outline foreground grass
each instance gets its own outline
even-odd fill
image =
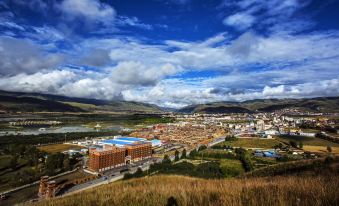
[[[66,150],[73,149],[81,149],[85,147],[75,145],[63,144],[50,144],[52,145],[47,145],[38,147],[39,150],[44,151],[48,153],[53,153],[62,152]]]
[[[295,176],[285,177],[263,178],[238,179],[220,180],[207,180],[195,178],[179,176],[165,176],[163,175],[118,182],[103,186],[70,196],[62,198],[58,198],[51,201],[43,201],[34,205],[92,205],[125,205],[129,206],[146,205],[151,206],[166,205],[170,198],[180,206],[203,205],[339,205],[339,188],[338,190],[339,180],[338,176],[315,176],[299,177]]]

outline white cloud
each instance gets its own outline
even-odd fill
[[[148,67],[139,62],[128,61],[130,62],[120,62],[116,67],[112,68],[111,76],[114,81],[120,84],[131,85],[150,86],[155,84],[159,81],[167,76],[175,74],[179,69],[174,66],[170,64],[159,65],[158,67]]]
[[[255,21],[255,17],[251,15],[244,13],[237,13],[235,14],[230,16],[224,19],[223,23],[226,25],[236,27],[237,29],[242,30],[247,29],[251,27]]]
[[[118,17],[116,20],[115,24],[119,26],[129,26],[136,27],[148,30],[152,30],[153,28],[153,26],[149,24],[142,23],[137,17],[119,16]]]
[[[43,49],[32,42],[28,40],[17,39],[9,37],[0,37],[0,74],[4,75],[22,73],[32,73],[44,69],[52,68],[57,66],[61,63],[64,58],[63,54],[57,54],[47,53],[43,51]]]
[[[229,9],[237,12],[234,14],[226,17],[223,21],[224,25],[232,26],[240,30],[245,30],[254,27],[258,28],[262,30],[264,28],[269,31],[275,33],[293,33],[307,29],[315,25],[312,20],[313,19],[304,17],[294,18],[294,14],[299,10],[303,8],[308,5],[312,1],[282,0],[271,0],[267,1],[257,0],[242,0],[238,1],[234,1],[226,2],[225,5]]]
[[[65,17],[71,18],[78,17],[86,19],[93,22],[102,22],[106,24],[110,23],[114,20],[116,13],[114,9],[109,5],[105,3],[103,3],[97,0],[64,0],[60,3],[59,7],[62,12],[67,16]]]
[[[6,27],[10,29],[16,29],[21,31],[25,31],[25,28],[22,26],[15,23],[15,22],[6,21],[4,22],[0,22],[0,26]]]

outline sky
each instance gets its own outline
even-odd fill
[[[256,99],[279,98],[307,98],[325,96],[339,96],[339,0],[164,0],[0,0],[0,90],[53,94],[76,97],[144,102],[166,107],[178,108],[193,104],[223,101],[242,101]]]

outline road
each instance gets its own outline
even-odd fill
[[[59,196],[66,196],[85,190],[101,185],[106,184],[117,181],[123,179],[125,173],[129,172],[130,173],[135,173],[139,167],[144,171],[148,170],[151,164],[154,162],[160,163],[163,160],[160,158],[150,158],[152,159],[142,160],[134,164],[126,165],[110,170],[104,172],[102,177],[82,184],[77,185],[71,188],[64,192]],[[209,142],[208,147],[210,147],[224,141],[226,137],[221,137],[214,139],[210,144]],[[173,161],[176,157],[172,154],[169,158]],[[188,156],[191,150],[190,151],[186,151]],[[121,173],[122,170],[126,170],[126,171]],[[194,149],[198,149],[198,147]]]
[[[139,167],[144,171],[148,170],[151,163],[153,163],[153,159],[146,159],[148,160],[144,160],[140,161],[136,164],[131,165],[127,165],[112,169],[104,172],[102,177],[101,178],[86,182],[75,186],[65,191],[61,194],[58,196],[66,196],[85,190],[105,184],[106,184],[117,181],[123,179],[125,173],[129,172],[130,173],[135,173]],[[121,173],[120,170],[125,170],[127,171]]]

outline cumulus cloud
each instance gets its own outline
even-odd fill
[[[248,89],[244,91],[238,92],[221,88],[215,88],[207,87],[203,82],[201,86],[196,86],[179,79],[171,80],[165,80],[158,84],[157,86],[150,89],[145,88],[145,89],[136,91],[130,90],[126,90],[122,92],[124,99],[132,101],[139,101],[152,103],[167,107],[173,107],[178,108],[192,104],[213,102],[218,101],[242,101],[254,99],[281,98],[299,98],[308,97],[333,96],[339,96],[339,79],[326,80],[315,82],[310,82],[302,84],[290,85],[280,85],[275,87],[265,86],[262,88],[254,90],[252,89]]]
[[[336,47],[339,43],[338,33],[332,32],[293,36],[286,34],[277,34],[266,37],[260,36],[252,32],[248,32],[233,40],[228,39],[227,34],[219,34],[200,42],[166,41],[162,44],[146,44],[133,38],[129,39],[116,38],[104,39],[89,39],[78,44],[79,53],[84,52],[78,62],[84,65],[104,66],[95,72],[70,69],[34,71],[29,74],[12,76],[11,78],[2,78],[0,88],[18,91],[31,91],[52,93],[70,96],[106,99],[121,98],[127,100],[140,101],[158,104],[164,106],[178,107],[194,103],[233,100],[240,101],[257,98],[296,97],[308,97],[339,94],[336,87],[339,79],[333,79],[334,76],[338,76],[339,53]],[[180,78],[188,72],[197,72],[202,70],[223,72],[214,77]],[[53,74],[53,78],[47,83],[52,85],[41,84],[38,80]],[[40,52],[29,52],[32,54],[37,53],[41,56],[48,55]],[[60,84],[62,74],[68,74]]]
[[[81,55],[78,61],[76,62],[80,65],[85,65],[97,67],[101,67],[106,65],[110,63],[111,61],[109,54],[109,50],[93,48],[89,51],[85,52],[85,54]]]
[[[57,2],[58,15],[63,15],[60,25],[27,26],[14,21],[15,15],[7,12],[0,24],[1,28],[5,30],[0,38],[0,88],[13,91],[40,92],[79,97],[106,99],[120,99],[147,102],[170,107],[179,107],[194,103],[235,100],[240,101],[258,98],[310,97],[338,95],[339,58],[339,34],[337,30],[299,34],[286,31],[285,17],[290,17],[307,4],[292,0],[275,1],[244,0],[232,3],[235,12],[224,18],[224,23],[242,31],[238,37],[228,33],[220,33],[204,40],[196,41],[168,40],[149,43],[148,40],[130,36],[110,35],[100,32],[85,38],[71,35],[71,40],[61,25],[80,19],[86,22],[112,30],[114,26],[123,27],[131,26],[149,30],[157,27],[145,24],[135,17],[117,16],[112,6],[97,0],[72,1],[65,0]],[[314,22],[302,19],[298,21],[288,21],[289,30],[296,31],[297,27],[306,28],[307,22],[311,28]],[[261,35],[255,32],[255,27],[266,25],[272,33]],[[260,11],[264,11],[259,15],[254,15]]]
[[[129,85],[150,86],[155,85],[159,81],[167,76],[174,74],[178,72],[178,68],[170,64],[166,64],[155,67],[148,67],[139,62],[128,61],[130,62],[120,62],[117,66],[113,68],[111,73],[112,79],[116,82],[120,84]]]
[[[61,54],[53,54],[44,52],[40,47],[34,44],[28,40],[17,39],[9,37],[0,37],[0,75],[11,75],[21,73],[32,73],[44,69],[53,68],[60,64],[65,57]]]
[[[87,21],[96,22],[101,22],[105,24],[111,23],[114,19],[116,14],[115,10],[109,5],[105,3],[103,3],[97,0],[63,0],[58,6],[61,11],[65,14],[66,18],[74,19],[75,18],[83,18],[89,20]]]

